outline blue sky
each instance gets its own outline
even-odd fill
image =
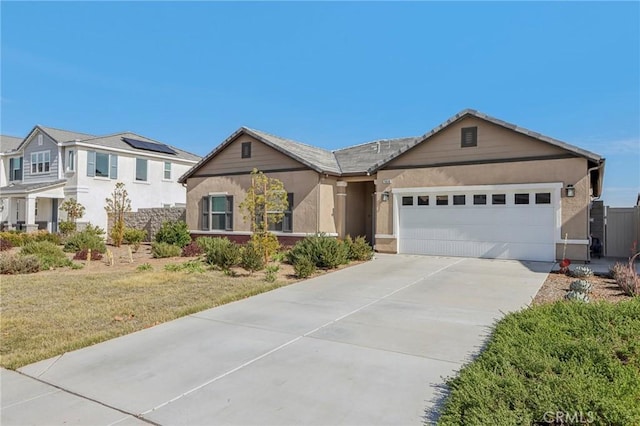
[[[640,189],[640,2],[525,2],[294,3],[166,2],[1,2],[1,133],[23,136],[36,124],[98,134],[129,130],[204,155],[239,127],[244,125],[330,149],[338,148],[375,139],[423,134],[464,108],[472,108],[595,152],[607,158],[604,201],[611,206],[632,206]]]

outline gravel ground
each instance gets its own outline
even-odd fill
[[[537,305],[562,300],[569,290],[570,283],[577,279],[555,271],[550,273],[548,277],[534,299],[532,304]],[[592,290],[589,295],[591,301],[597,301],[604,300],[614,302],[630,299],[630,297],[625,295],[619,288],[614,280],[608,277],[594,275],[587,280],[592,284]]]

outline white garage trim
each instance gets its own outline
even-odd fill
[[[396,248],[398,252],[523,259],[532,260],[553,260],[555,256],[555,244],[562,242],[561,229],[561,191],[563,186],[561,182],[547,183],[399,188],[393,188],[393,235],[397,237]],[[549,203],[537,203],[533,195],[540,192],[550,193]],[[503,202],[498,205],[491,203],[491,195],[504,195]],[[515,197],[519,193],[531,194],[523,203],[518,203]],[[475,203],[473,195],[486,195],[485,202]],[[424,204],[420,205],[418,195],[425,195]],[[462,200],[456,200],[455,196],[463,196]],[[438,208],[446,215],[439,215]],[[503,228],[500,220],[506,220]],[[500,212],[499,221],[495,213]],[[454,200],[463,202],[458,205]],[[428,223],[435,224],[431,228]]]

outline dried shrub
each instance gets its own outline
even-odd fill
[[[182,256],[185,257],[195,257],[200,255],[203,253],[203,249],[196,241],[192,241],[192,242],[185,246],[182,250]]]
[[[39,258],[34,255],[22,255],[14,253],[4,253],[0,255],[0,274],[24,274],[37,272],[41,270],[41,264]]]
[[[87,260],[88,254],[88,249],[84,249],[77,252],[76,253],[73,258],[75,260]],[[104,257],[103,256],[100,252],[91,250],[91,259],[89,260],[100,260]]]
[[[0,251],[5,251],[10,249],[14,247],[14,246],[10,241],[3,238],[0,238]]]

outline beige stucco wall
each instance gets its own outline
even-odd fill
[[[388,164],[385,168],[427,165],[457,162],[504,159],[527,157],[550,156],[568,154],[562,149],[554,146],[474,117],[468,117],[451,125],[425,142],[408,151]],[[477,146],[461,148],[461,128],[474,126],[478,127],[477,134]]]
[[[250,232],[250,225],[244,218],[239,206],[246,196],[246,191],[251,183],[251,176],[247,174],[233,176],[221,177],[192,177],[187,180],[187,209],[186,220],[190,230],[195,231],[201,231],[201,214],[202,210],[201,201],[203,197],[213,193],[226,193],[234,197],[234,222],[233,231]],[[267,173],[267,176],[281,180],[287,192],[294,192],[293,233],[314,233],[318,231],[318,211],[317,207],[319,198],[318,174],[312,170],[281,173]]]
[[[542,183],[560,182],[565,186],[572,183],[576,189],[576,197],[567,198],[563,189],[561,201],[561,231],[563,239],[566,235],[569,240],[588,240],[588,208],[590,200],[590,190],[587,172],[587,160],[580,158],[514,162],[499,164],[481,164],[400,170],[379,170],[376,179],[378,196],[377,213],[377,227],[376,234],[393,234],[393,194],[388,202],[381,202],[380,193],[397,188],[451,186]],[[395,252],[395,240],[376,238],[377,249]],[[579,245],[572,248],[567,247],[567,253],[575,254],[575,259],[586,259],[586,248]],[[381,183],[387,179],[391,180],[390,184]]]
[[[193,176],[201,176],[207,174],[221,175],[227,173],[235,173],[249,171],[254,167],[260,170],[278,170],[296,168],[304,168],[305,166],[288,156],[283,154],[248,135],[240,134],[233,142],[211,159],[196,172]],[[252,142],[251,158],[241,158],[241,147],[243,142]]]
[[[320,200],[319,201],[319,231],[330,234],[337,234],[338,232],[339,221],[342,220],[342,213],[337,206],[337,194],[336,185],[337,179],[332,177],[323,177],[320,182],[319,187]]]

